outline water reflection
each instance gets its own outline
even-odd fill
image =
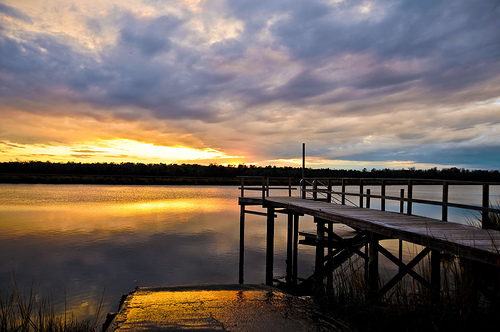
[[[81,317],[93,315],[103,292],[106,288],[106,311],[114,311],[121,296],[137,286],[161,286],[202,283],[236,283],[238,279],[239,220],[238,191],[235,187],[201,187],[48,185],[0,185],[0,291],[12,287],[13,272],[20,288],[28,289],[33,284],[38,287],[41,294],[50,294],[53,302],[63,307],[65,292],[68,309]],[[245,283],[262,283],[265,279],[265,267],[266,219],[259,216],[247,215],[245,237]],[[279,215],[275,225],[275,276],[283,276],[285,271],[286,239],[286,215]],[[313,247],[299,246],[299,277],[307,277],[312,273],[315,252]],[[300,222],[300,230],[315,230],[312,217],[303,216]],[[452,199],[472,200],[477,194],[455,191]],[[414,248],[404,248],[405,259],[411,259]],[[387,202],[388,210],[399,211],[399,205]],[[436,195],[441,194],[430,192],[419,194],[417,189],[414,197]],[[398,251],[394,241],[387,244],[392,251]],[[493,201],[498,197],[498,188],[492,189]],[[374,199],[371,206],[376,208],[377,203]],[[393,188],[395,197],[399,188]]]
[[[173,285],[191,283],[237,283],[238,249],[238,219],[237,190],[233,188],[191,187],[138,187],[23,185],[2,185],[0,199],[0,228],[0,289],[5,290],[11,287],[12,272],[21,288],[29,289],[33,281],[41,294],[51,293],[52,302],[62,305],[65,292],[69,308],[79,315],[92,315],[102,292],[106,287],[107,303],[113,303],[112,310],[122,294],[130,291],[137,286]]]

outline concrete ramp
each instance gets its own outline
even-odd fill
[[[119,311],[110,324],[106,331],[259,331],[339,331],[347,329],[341,323],[323,316],[310,298],[292,296],[275,288],[259,285],[195,285],[191,286],[161,287],[157,288],[139,288],[127,296]]]

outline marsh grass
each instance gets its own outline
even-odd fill
[[[102,318],[104,306],[104,291],[98,306],[93,320],[88,319],[78,320],[72,313],[68,313],[66,306],[62,314],[55,311],[54,305],[51,304],[50,297],[40,297],[35,289],[32,285],[28,295],[20,291],[15,281],[12,290],[6,294],[0,293],[0,332],[76,332],[97,331]]]
[[[441,273],[441,292],[437,300],[430,290],[411,277],[407,275],[394,287],[376,301],[371,301],[368,295],[367,287],[363,265],[358,259],[353,258],[332,273],[333,282],[324,282],[325,290],[318,296],[321,306],[337,317],[341,317],[347,324],[360,331],[460,331],[481,330],[485,331],[496,330],[500,325],[500,318],[498,314],[499,305],[482,294],[478,287],[475,273],[470,274],[471,270],[477,272],[478,266],[453,256],[442,256]],[[430,258],[428,257],[416,267],[416,271],[426,279],[430,281]]]

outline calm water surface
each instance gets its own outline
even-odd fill
[[[238,283],[239,220],[238,191],[235,187],[111,186],[69,185],[0,185],[0,289],[4,295],[12,286],[13,275],[20,289],[28,290],[33,284],[40,295],[49,295],[53,303],[61,308],[65,299],[70,310],[80,317],[91,316],[105,289],[106,311],[114,311],[122,294],[130,292],[135,286],[156,286],[201,283]],[[265,218],[248,215],[247,220],[245,283],[260,283],[264,282],[265,242]],[[306,275],[312,270],[306,249],[302,257],[302,269]],[[277,254],[277,268],[284,270],[284,257]],[[284,236],[276,244],[276,250],[284,253]],[[278,234],[285,231],[285,224],[275,226]]]
[[[3,295],[11,288],[14,277],[20,289],[28,290],[33,284],[40,295],[50,296],[52,303],[62,309],[66,300],[68,309],[80,318],[92,316],[104,290],[106,311],[114,311],[122,294],[130,292],[135,286],[156,286],[201,283],[238,283],[239,222],[238,189],[234,187],[178,186],[25,185],[0,185],[0,289]],[[265,218],[247,214],[246,222],[245,283],[262,283],[265,279]],[[285,269],[286,216],[280,215],[276,223],[275,262],[275,276],[283,276]],[[314,248],[299,246],[299,277],[308,277],[313,270]],[[450,201],[480,203],[480,187],[450,191]],[[440,198],[440,188],[425,187],[415,190],[414,197]],[[466,223],[471,214],[450,211],[450,219]],[[312,218],[302,217],[299,230],[314,230]],[[441,212],[415,206],[413,211],[439,218]],[[400,205],[388,203],[388,209],[398,211]],[[498,188],[492,190],[493,201],[499,197]],[[394,188],[395,196],[399,196],[399,188]],[[378,203],[372,200],[372,208]]]

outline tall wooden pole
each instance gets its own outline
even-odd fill
[[[302,179],[306,178],[305,177],[305,143],[302,143]]]
[[[305,190],[306,188],[305,175],[305,143],[302,143],[302,196],[301,194],[302,199],[304,199],[306,198],[306,194]]]

